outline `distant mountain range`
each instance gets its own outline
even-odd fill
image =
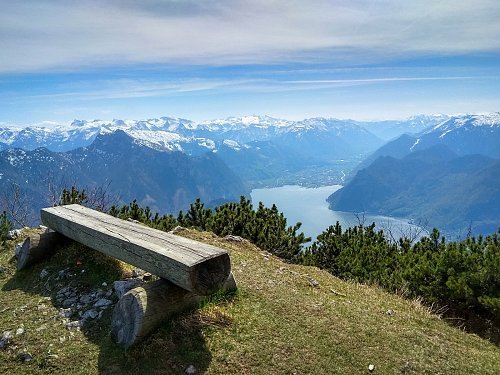
[[[231,117],[226,119],[198,122],[185,119],[167,117],[138,121],[133,120],[93,121],[75,120],[72,124],[47,127],[35,126],[22,128],[0,127],[0,150],[10,148],[21,148],[25,150],[33,150],[39,147],[45,147],[52,151],[62,152],[89,146],[99,134],[108,134],[121,129],[141,144],[161,151],[180,151],[192,156],[202,155],[207,152],[218,153],[222,160],[251,186],[277,185],[299,181],[304,184],[316,185],[338,183],[364,158],[384,143],[383,137],[391,137],[405,133],[414,133],[428,126],[433,126],[445,117],[440,116],[416,116],[403,121],[361,122],[346,120],[315,118],[298,121],[292,121],[264,116]]]
[[[442,114],[437,114],[433,115],[421,115],[409,117],[408,119],[402,120],[393,120],[381,121],[363,122],[359,124],[364,127],[378,137],[385,141],[389,141],[403,134],[417,134],[427,129],[440,124],[450,119],[450,116]]]
[[[53,184],[59,190],[75,185],[81,189],[108,188],[112,196],[118,195],[117,203],[128,203],[135,199],[143,206],[149,206],[154,211],[177,214],[178,210],[185,209],[198,197],[210,207],[223,202],[239,200],[240,195],[249,195],[249,190],[239,177],[214,153],[207,153],[197,156],[190,156],[177,151],[167,152],[146,147],[122,131],[118,130],[112,133],[98,135],[92,145],[65,152],[52,152],[45,148],[28,151],[20,149],[10,149],[0,152],[0,192],[10,192],[13,185],[18,186],[26,196],[30,197],[32,211],[37,212],[40,207],[51,205],[49,187]]]
[[[412,218],[454,233],[464,233],[471,229],[473,233],[490,233],[500,228],[500,112],[481,115],[470,115],[453,117],[415,136],[403,135],[380,148],[363,162],[347,184],[328,198],[331,209],[358,212],[367,212],[385,215]]]

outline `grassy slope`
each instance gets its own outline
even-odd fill
[[[58,317],[58,306],[52,297],[63,284],[77,285],[82,289],[96,288],[104,281],[110,284],[123,272],[119,264],[102,257],[77,244],[70,245],[51,259],[26,271],[16,273],[13,246],[0,251],[0,265],[9,269],[0,275],[0,331],[15,330],[24,324],[25,333],[15,337],[6,349],[0,349],[0,373],[19,374],[55,373],[108,374],[182,374],[189,365],[194,365],[198,373],[219,374],[348,374],[368,373],[368,364],[375,364],[375,374],[500,374],[500,349],[486,341],[448,325],[419,304],[387,293],[378,288],[345,282],[315,268],[287,264],[247,243],[234,244],[208,233],[185,231],[184,235],[223,247],[230,251],[233,267],[240,289],[234,298],[206,304],[199,310],[185,314],[167,322],[144,342],[126,352],[116,348],[109,339],[110,309],[99,323],[83,327],[82,331],[69,332]],[[41,281],[38,276],[44,267],[52,275],[68,267],[76,276],[59,283],[51,276]],[[28,351],[33,357],[32,361],[23,364],[16,356],[23,351]],[[311,277],[319,283],[318,287],[310,286]],[[386,315],[388,309],[394,310],[394,316]]]

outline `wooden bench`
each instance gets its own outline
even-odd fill
[[[135,266],[167,280],[184,289],[200,295],[208,295],[220,289],[229,276],[231,270],[230,259],[227,252],[219,248],[158,230],[140,224],[119,219],[109,215],[78,205],[74,204],[41,209],[41,220],[44,225],[51,229],[91,248]]]
[[[147,227],[141,224],[127,221],[78,205],[68,205],[41,209],[41,219],[43,224],[58,233],[48,233],[27,238],[17,254],[18,271],[52,253],[55,243],[67,237],[105,254],[114,257],[160,277],[157,281],[146,283],[125,293],[114,307],[111,326],[111,336],[115,342],[126,348],[144,338],[164,320],[187,309],[195,307],[207,295],[219,290],[236,289],[236,283],[232,274],[229,254],[220,248]]]

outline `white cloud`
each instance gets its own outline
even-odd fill
[[[430,0],[411,2],[397,0],[375,1],[333,1],[329,0],[305,1],[230,0],[218,1],[187,0],[153,1],[113,1],[107,2],[84,0],[78,2],[33,0],[20,2],[3,2],[0,17],[0,72],[109,66],[128,64],[168,63],[221,65],[239,63],[267,63],[311,60],[316,61],[351,61],[355,58],[380,60],[395,55],[436,54],[452,54],[500,51],[500,2],[489,0],[459,2]]]

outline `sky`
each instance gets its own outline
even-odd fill
[[[397,119],[419,114],[445,113],[450,114],[500,111],[500,2],[493,0],[456,1],[424,0],[415,1],[397,0],[110,0],[26,0],[22,1],[0,0],[0,124],[30,125],[70,122],[74,119],[144,119],[164,116],[181,117],[197,121],[256,114],[296,120],[312,117],[349,118],[359,120]]]

